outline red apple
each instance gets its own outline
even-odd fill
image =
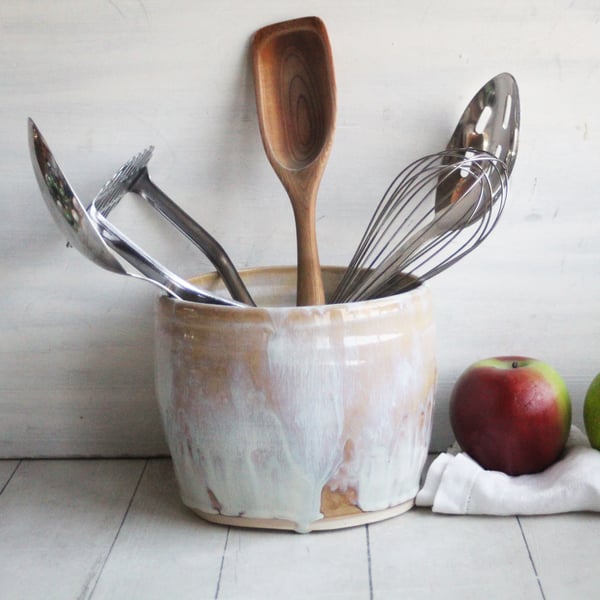
[[[458,379],[453,389],[450,401],[450,422],[457,441],[461,448],[485,469],[501,471],[511,475],[518,475],[542,471],[557,460],[564,448],[571,426],[571,404],[569,394],[563,379],[552,367],[536,359],[517,356],[507,356],[482,360],[471,365]]]

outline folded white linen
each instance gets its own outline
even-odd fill
[[[529,475],[509,476],[501,472],[485,470],[464,452],[449,451],[438,455],[429,468],[424,484],[416,499],[416,506],[430,506],[434,512],[452,514],[509,515],[536,515],[583,511],[600,511],[600,452],[591,448],[584,433],[572,426],[564,454],[558,461],[542,472]]]

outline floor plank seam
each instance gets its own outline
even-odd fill
[[[374,600],[373,582],[372,573],[372,563],[371,552],[370,537],[369,524],[365,524],[366,538],[367,559],[368,573],[368,577],[369,599]]]
[[[541,579],[537,570],[529,544],[522,526],[522,524],[519,515],[516,518],[521,534],[523,540],[526,548],[530,563],[537,581],[538,587],[539,588],[542,600],[546,600],[546,598],[543,587]]]
[[[15,475],[17,471],[21,465],[23,461],[24,460],[19,460],[17,464],[10,475],[5,483],[0,489],[0,496],[1,496],[8,486]]]
[[[221,582],[224,566],[225,559],[231,527],[228,526],[227,529],[223,550],[221,558],[218,576],[216,588],[215,593],[214,600],[218,600],[220,589]]]
[[[87,597],[88,600],[92,599],[94,595],[105,568],[121,532],[137,494],[145,473],[147,469],[150,459],[145,459],[144,463],[132,494],[111,544],[99,569],[98,574]]]

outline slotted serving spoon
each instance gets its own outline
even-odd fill
[[[447,157],[444,164],[459,160],[468,151],[478,150],[490,153],[505,163],[507,178],[511,175],[517,157],[520,123],[520,102],[518,86],[514,77],[509,73],[504,72],[493,77],[480,88],[465,108],[447,145],[446,150],[458,152],[457,158]],[[455,190],[462,184],[460,171],[440,182],[436,196],[436,210],[441,211],[451,203]],[[499,187],[500,182],[496,179],[492,184]]]
[[[174,202],[151,180],[147,167],[154,148],[150,147],[125,163],[105,185],[93,200],[93,205],[105,218],[129,191],[138,194],[180,231],[206,255],[218,271],[234,300],[253,306],[255,303],[228,255],[219,243],[203,228]]]
[[[335,126],[336,106],[336,90],[332,54],[326,28],[318,17],[307,17],[274,24],[258,30],[253,36],[252,51],[256,99],[261,136],[268,159],[287,192],[292,205],[296,227],[298,265],[297,288],[297,305],[323,304],[325,300],[316,237],[316,202],[318,189],[331,148]]]
[[[97,265],[114,273],[128,276],[150,282],[172,296],[182,300],[233,306],[243,306],[242,304],[224,299],[199,289],[164,268],[124,236],[101,215],[95,220],[96,215],[88,213],[61,170],[41,133],[33,121],[28,119],[28,135],[32,165],[43,198],[55,222],[67,239],[69,243]],[[128,272],[116,257],[115,252],[139,270],[141,274]]]

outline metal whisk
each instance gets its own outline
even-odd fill
[[[364,300],[400,293],[441,272],[462,258],[482,242],[494,228],[504,208],[508,189],[508,175],[505,163],[488,152],[467,148],[429,154],[408,165],[391,183],[378,205],[355,253],[341,281],[328,301],[334,303]]]

